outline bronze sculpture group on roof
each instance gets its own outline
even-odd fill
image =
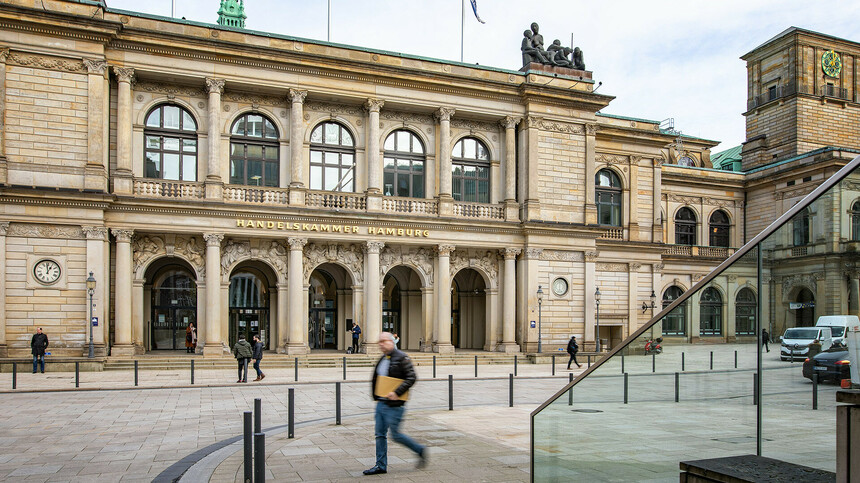
[[[582,50],[578,47],[574,48],[562,46],[560,40],[556,39],[548,47],[544,48],[544,42],[543,37],[539,32],[539,25],[532,22],[530,30],[524,31],[524,37],[521,47],[524,68],[531,63],[537,63],[580,70],[585,70],[585,67]],[[572,54],[572,58],[568,57]]]

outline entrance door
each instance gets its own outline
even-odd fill
[[[309,328],[308,341],[310,349],[337,349],[338,335],[336,328],[336,309],[324,308],[326,309],[311,309],[309,317]]]
[[[234,347],[239,335],[244,335],[247,341],[251,342],[254,335],[260,335],[264,349],[269,349],[269,288],[264,275],[256,269],[246,267],[238,270],[231,276],[229,292],[230,327],[230,346]]]
[[[152,291],[151,318],[151,350],[174,350],[185,349],[186,329],[190,322],[197,326],[196,315],[196,284],[188,271],[180,267],[171,266],[162,270],[155,278]]]
[[[383,310],[382,319],[382,331],[389,332],[393,334],[400,334],[400,310]]]
[[[235,344],[239,335],[244,335],[247,341],[250,343],[255,335],[259,335],[265,347],[267,346],[268,309],[244,309],[232,308],[230,316],[230,322],[231,332],[230,336],[231,344]]]

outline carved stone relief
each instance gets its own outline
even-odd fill
[[[398,265],[405,265],[417,268],[425,275],[428,285],[432,285],[433,281],[433,254],[432,250],[424,247],[416,248],[408,248],[401,246],[386,246],[382,251],[380,255],[380,276],[384,276],[392,268]]]
[[[609,272],[628,272],[628,267],[627,263],[596,263],[596,271]]]
[[[144,234],[135,236],[132,244],[133,260],[133,273],[137,273],[140,268],[153,258],[159,256],[166,255],[165,241],[163,237],[159,235]]]
[[[334,244],[321,244],[311,243],[305,248],[304,253],[303,267],[304,271],[303,275],[305,281],[309,280],[312,271],[321,264],[325,263],[334,262],[346,267],[351,273],[357,284],[363,284],[363,262],[364,258],[361,245],[352,244],[347,246]]]
[[[475,268],[487,275],[490,281],[490,285],[494,287],[497,286],[499,258],[498,251],[490,250],[474,250],[458,249],[451,254],[450,263],[450,275],[452,278],[460,271],[466,268]]]
[[[559,261],[578,262],[584,260],[584,256],[583,252],[575,251],[549,250],[543,250],[540,256],[540,260],[555,261]]]
[[[88,69],[82,60],[71,60],[48,56],[23,54],[16,52],[11,52],[6,59],[6,64],[41,68],[68,72],[81,73],[87,73]]]
[[[227,276],[229,270],[238,260],[251,257],[250,243],[247,241],[242,241],[228,240],[223,246],[221,254],[221,272],[222,276]]]
[[[78,226],[62,226],[50,225],[28,224],[13,223],[9,227],[6,235],[11,236],[45,238],[79,239],[84,237],[83,230]]]

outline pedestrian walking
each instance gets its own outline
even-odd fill
[[[189,322],[186,331],[185,345],[186,349],[186,353],[192,353],[194,349],[194,330],[193,323]]]
[[[361,329],[358,323],[354,323],[350,331],[352,334],[352,345],[353,353],[358,353],[359,347],[359,340],[361,333]]]
[[[386,332],[381,332],[379,339],[379,346],[383,354],[376,364],[372,378],[371,392],[373,399],[377,401],[375,418],[376,465],[362,473],[366,475],[387,474],[387,434],[390,429],[393,440],[404,445],[418,455],[419,460],[416,468],[423,468],[427,461],[427,448],[419,444],[400,431],[400,426],[405,410],[405,400],[400,398],[416,383],[417,377],[410,359],[406,354],[395,348],[393,334]],[[377,387],[377,383],[382,376],[403,381],[385,395],[380,394],[382,386]]]
[[[576,359],[576,355],[578,351],[578,345],[576,341],[576,337],[572,336],[567,345],[567,351],[570,356],[569,360],[567,364],[567,369],[570,370],[571,362],[576,363],[577,367],[581,367],[581,366]]]
[[[770,336],[766,329],[762,327],[762,344],[766,350],[766,352],[769,352],[769,348],[768,343],[770,340]]]
[[[239,335],[239,338],[233,349],[233,353],[238,363],[238,378],[237,383],[247,383],[248,362],[253,357],[253,350],[250,344],[245,339],[245,335]]]
[[[42,332],[42,328],[40,326],[31,339],[31,350],[33,357],[33,373],[37,373],[37,361],[40,365],[41,373],[45,373],[45,363],[44,358],[46,349],[49,343],[47,335]]]
[[[393,333],[393,338],[395,346],[395,348],[399,348],[399,345],[400,339],[397,333]]]
[[[257,376],[254,382],[262,380],[266,375],[261,371],[260,366],[260,362],[262,358],[263,354],[263,345],[259,335],[254,335],[253,339],[254,341],[252,359],[253,357],[253,367],[256,372]]]

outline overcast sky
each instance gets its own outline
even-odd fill
[[[648,1],[624,0],[478,0],[478,13],[486,24],[476,22],[467,0],[331,0],[331,42],[456,61],[460,61],[461,1],[466,3],[464,62],[516,70],[522,66],[520,47],[523,32],[533,20],[539,23],[547,45],[556,37],[568,46],[573,33],[575,46],[582,48],[587,69],[594,72],[594,79],[603,83],[598,92],[617,97],[603,112],[655,120],[674,118],[676,128],[687,134],[723,142],[714,152],[740,144],[744,139],[744,111],[746,104],[746,69],[739,57],[792,25],[860,42],[860,1],[825,2],[788,0]],[[246,0],[247,28],[311,39],[327,40],[327,0]],[[175,0],[175,16],[215,24],[220,0]],[[107,7],[171,16],[171,0],[107,0]]]

